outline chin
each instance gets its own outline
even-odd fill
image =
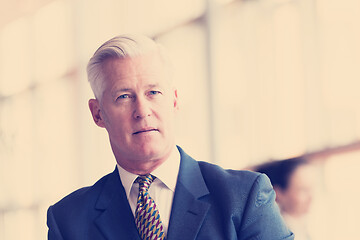
[[[150,144],[150,146],[147,144],[146,146],[142,146],[137,152],[138,155],[140,155],[139,157],[146,159],[156,159],[161,158],[164,154],[164,149],[162,148],[158,145],[154,144]]]

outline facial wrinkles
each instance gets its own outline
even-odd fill
[[[101,109],[103,113],[104,120],[106,121],[108,126],[113,127],[118,126],[114,128],[125,126],[123,124],[132,122],[131,127],[127,134],[130,135],[140,129],[144,127],[152,127],[156,128],[161,132],[161,126],[157,124],[155,118],[159,120],[159,117],[153,109],[157,103],[151,102],[145,95],[141,93],[133,93],[133,90],[126,88],[119,91],[123,91],[123,90],[131,92],[130,94],[134,95],[134,99],[126,103],[121,106],[117,105],[116,101],[116,97],[111,97],[110,98],[108,94],[106,98],[105,95],[101,105]],[[121,124],[116,122],[122,114],[126,114],[121,117],[122,120],[124,117],[130,119],[127,121],[121,125],[118,124]],[[142,115],[140,119],[134,119],[134,111],[142,111],[137,113]],[[152,115],[149,119],[148,114]],[[114,95],[115,96],[119,95],[121,93]],[[145,114],[148,116],[143,116]]]
[[[124,85],[119,87],[123,88],[131,88],[133,84],[141,84],[141,82],[151,79],[155,81],[155,83],[157,79],[166,79],[166,83],[162,83],[168,86],[172,84],[170,77],[170,72],[166,65],[161,61],[155,61],[156,58],[161,56],[153,55],[154,56],[148,55],[145,59],[141,57],[128,58],[118,59],[109,59],[104,62],[103,67],[103,72],[104,80],[109,84],[103,84],[103,89],[111,85],[111,94],[116,90],[119,80],[125,80],[120,83]],[[124,68],[127,71],[123,71]],[[149,64],[151,65],[149,68]],[[128,84],[128,86],[125,85]]]
[[[172,124],[168,122],[168,115],[173,114],[175,97],[174,89],[170,85],[168,72],[163,67],[155,58],[142,59],[135,60],[126,59],[107,62],[104,66],[104,72],[108,73],[104,77],[105,81],[106,79],[103,98],[101,101],[101,109],[103,112],[113,149],[116,153],[117,157],[119,161],[127,161],[123,159],[124,153],[129,154],[128,157],[139,156],[141,160],[139,144],[149,144],[147,149],[143,149],[145,153],[150,153],[150,148],[153,148],[153,153],[147,157],[164,157],[163,154],[168,151],[164,147],[173,143],[173,135]],[[151,111],[152,118],[147,117],[136,120],[132,115],[138,101],[145,105],[145,111]],[[139,129],[149,127],[158,128],[161,135],[151,135],[147,136],[141,140],[142,135],[138,135],[133,139],[131,134]],[[134,97],[131,101],[117,102],[116,99],[122,92],[127,93],[127,90]],[[157,98],[146,94],[152,90],[158,90],[163,93]],[[147,138],[151,139],[151,142],[145,143]]]

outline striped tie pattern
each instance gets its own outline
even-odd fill
[[[160,218],[159,212],[156,207],[154,200],[150,196],[148,192],[150,185],[156,177],[149,174],[147,175],[143,175],[138,177],[135,182],[139,183],[139,192],[136,210],[135,213],[135,222],[139,232],[142,240],[165,240],[165,235],[163,229],[162,222]]]

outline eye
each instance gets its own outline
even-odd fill
[[[157,95],[162,93],[160,91],[152,90],[153,91],[149,91],[149,95]]]
[[[118,96],[116,100],[119,100],[131,98],[130,94],[123,94],[119,96]]]

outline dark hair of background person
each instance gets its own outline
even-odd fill
[[[279,160],[265,163],[258,166],[254,168],[254,172],[255,171],[266,174],[270,179],[271,182],[273,186],[276,186],[282,189],[282,190],[286,190],[288,186],[290,178],[294,171],[301,165],[307,164],[307,160],[305,158],[301,157],[297,157],[295,158],[291,158],[283,160]]]

